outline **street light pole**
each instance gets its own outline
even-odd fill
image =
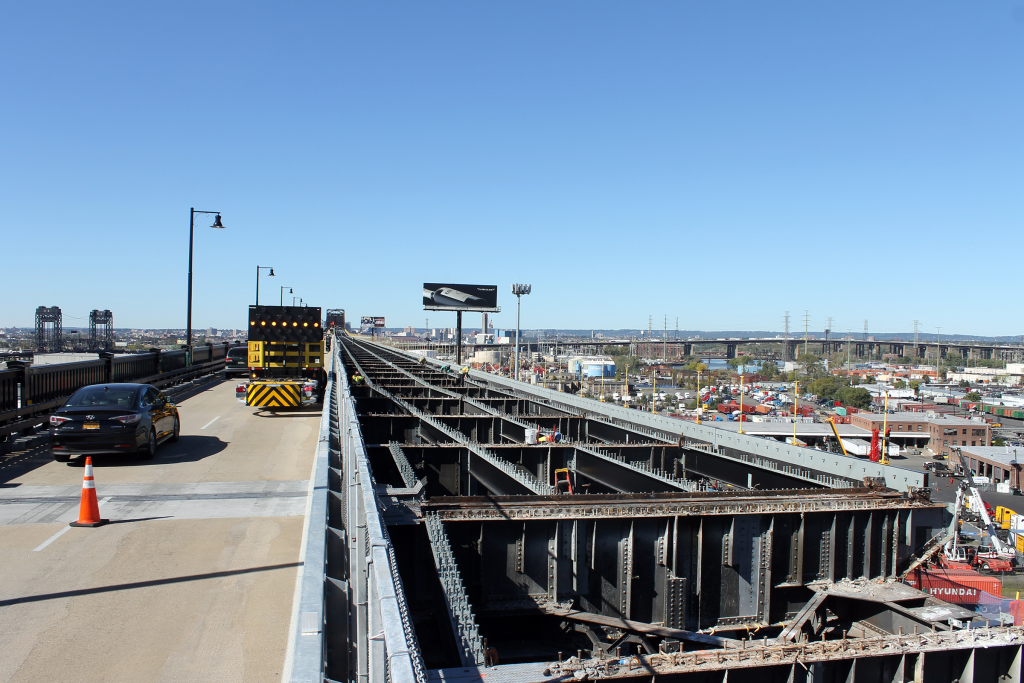
[[[293,289],[289,287],[285,286],[281,286],[280,289],[280,304],[283,308],[283,291],[286,287],[287,288],[289,289],[289,293],[292,294],[293,293]]]
[[[257,265],[256,284],[256,305],[259,306],[259,274],[260,270],[269,270],[270,272],[268,276],[273,277],[274,276],[273,267],[266,267]]]
[[[194,217],[196,213],[205,214],[215,214],[214,224],[209,227],[216,229],[224,229],[219,211],[198,211],[191,207],[190,210],[190,227],[189,248],[187,300],[187,324],[186,337],[187,365],[191,365],[192,352],[192,310],[193,256],[194,234]]]
[[[514,379],[519,380],[520,326],[521,296],[530,294],[532,289],[531,284],[512,284],[511,289],[513,294],[517,296],[517,319],[515,345],[515,364]]]

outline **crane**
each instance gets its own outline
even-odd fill
[[[970,568],[977,567],[988,571],[1013,572],[1013,567],[1008,558],[1014,557],[1014,552],[1006,547],[999,537],[983,500],[975,487],[965,481],[958,487],[953,523],[958,527],[963,508],[969,500],[971,510],[977,510],[985,533],[989,537],[994,553],[971,556],[967,549],[957,544],[958,535],[954,527],[953,538],[947,541],[944,551],[945,565],[957,568]]]
[[[842,452],[844,456],[849,456],[841,439],[836,426],[833,418],[829,417],[826,421],[827,421],[831,428],[839,445]]]

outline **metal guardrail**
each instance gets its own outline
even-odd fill
[[[380,515],[381,503],[377,495],[356,410],[356,405],[338,354],[339,344],[334,343],[329,358],[328,390],[325,398],[304,541],[303,568],[291,641],[289,678],[291,682],[352,681],[359,683],[426,683],[427,677],[398,570],[393,546]]]
[[[217,370],[233,344],[224,343],[216,345],[210,344],[194,347],[191,365],[187,364],[187,351],[183,349],[170,351],[154,350],[148,353],[119,355],[103,354],[95,360],[45,365],[34,365],[26,361],[8,361],[8,369],[0,371],[0,436],[31,427],[41,422],[39,416],[57,407],[78,389],[93,384],[113,382],[137,382],[161,385],[187,378],[195,374]]]

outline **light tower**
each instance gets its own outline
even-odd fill
[[[515,347],[515,360],[514,379],[519,380],[519,356],[520,334],[520,320],[521,296],[530,294],[532,287],[530,284],[511,284],[511,292],[517,297],[517,317]]]

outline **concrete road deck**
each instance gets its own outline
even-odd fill
[[[127,681],[280,681],[285,657],[310,472],[313,461],[320,416],[316,408],[270,415],[237,403],[232,382],[220,382],[178,403],[183,426],[180,442],[163,444],[152,462],[121,455],[94,457],[95,477],[102,515],[112,523],[96,529],[67,527],[77,517],[83,467],[50,461],[44,446],[2,459],[0,470],[0,681]]]

